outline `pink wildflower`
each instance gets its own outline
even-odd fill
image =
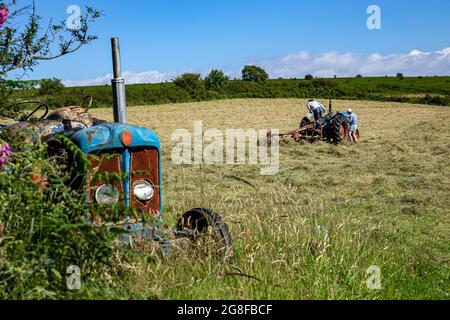
[[[5,164],[7,163],[8,159],[11,155],[12,154],[11,149],[11,147],[7,144],[0,146],[0,168]]]
[[[8,19],[9,11],[7,7],[0,7],[0,28],[3,27],[3,26],[7,20]]]

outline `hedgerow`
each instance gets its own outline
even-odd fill
[[[243,98],[305,98],[328,99],[355,99],[396,102],[403,102],[450,106],[450,89],[447,88],[446,77],[437,78],[405,78],[401,80],[394,78],[363,78],[341,79],[314,79],[310,80],[296,79],[281,79],[256,82],[250,81],[230,80],[218,89],[214,86],[200,84],[202,80],[197,79],[194,85],[187,85],[183,82],[170,83],[128,85],[126,90],[128,106],[132,106],[204,101],[209,100]],[[70,105],[79,105],[84,96],[90,95],[94,97],[93,108],[102,107],[111,107],[113,104],[110,85],[91,87],[73,87],[65,88],[57,94],[39,95],[38,89],[18,90],[14,93],[15,100],[34,99],[44,100],[52,109]]]

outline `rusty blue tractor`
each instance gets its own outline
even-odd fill
[[[350,141],[350,115],[346,112],[334,112],[331,100],[330,99],[328,114],[319,118],[317,122],[316,122],[312,113],[310,113],[301,119],[299,128],[296,132],[299,140],[306,140],[312,142],[318,141],[320,140],[329,142],[334,144],[338,144]],[[357,129],[356,134],[359,139],[360,134]]]
[[[314,116],[311,112],[301,119],[299,128],[285,133],[273,134],[269,131],[266,138],[260,139],[259,143],[265,145],[270,144],[275,136],[277,136],[280,142],[293,141],[300,143],[310,142],[325,141],[336,145],[350,141],[350,123],[349,114],[346,112],[334,112],[331,100],[330,99],[328,114],[319,118],[316,122]],[[360,133],[357,129],[356,134],[358,140],[360,137]]]
[[[182,214],[175,228],[166,228],[163,216],[163,195],[160,139],[152,130],[126,123],[125,87],[120,68],[120,55],[117,38],[112,39],[114,73],[113,86],[115,123],[111,123],[91,117],[83,103],[88,101],[87,108],[92,103],[92,99],[83,101],[79,106],[63,108],[50,113],[47,105],[37,101],[29,101],[22,103],[38,105],[29,115],[7,125],[0,125],[0,130],[5,130],[13,134],[23,132],[28,128],[33,128],[27,138],[31,144],[38,139],[47,143],[50,156],[55,157],[69,167],[76,168],[72,183],[75,189],[84,190],[89,209],[87,216],[89,223],[100,226],[105,225],[111,228],[119,228],[123,230],[119,237],[126,244],[151,241],[160,245],[163,255],[170,253],[175,243],[200,243],[213,247],[215,253],[228,258],[234,255],[231,236],[227,225],[220,216],[209,209],[199,208],[193,209]],[[80,154],[85,162],[85,168],[81,169],[80,161],[75,154]],[[42,116],[35,121],[28,121],[40,111]]]

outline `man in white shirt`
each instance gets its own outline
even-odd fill
[[[325,107],[320,103],[312,99],[310,99],[307,104],[307,107],[310,112],[314,114],[314,117],[316,122],[321,118],[324,111],[325,111]]]

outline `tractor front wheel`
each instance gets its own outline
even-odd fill
[[[234,250],[231,235],[227,225],[218,214],[215,213],[208,209],[196,208],[184,213],[177,223],[177,231],[187,231],[192,234],[191,238],[202,252],[209,253],[228,259],[234,257]]]

